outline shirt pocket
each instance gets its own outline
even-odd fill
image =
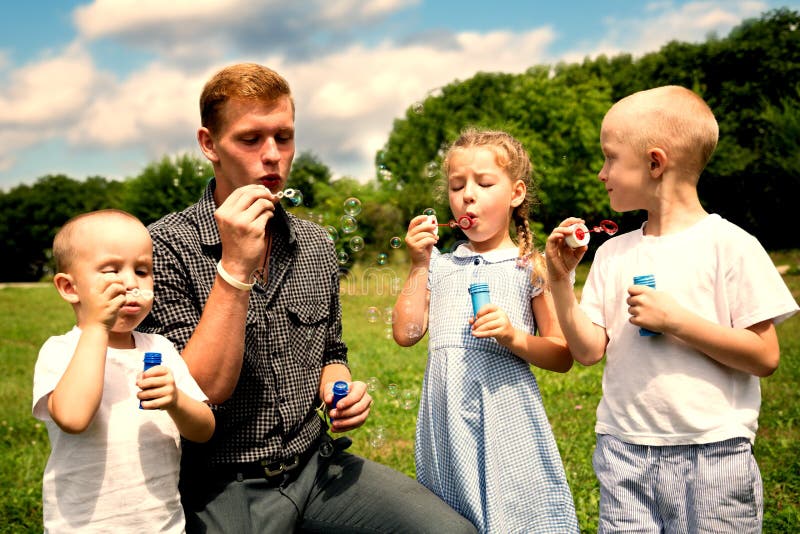
[[[292,356],[299,364],[311,368],[321,368],[325,346],[326,334],[328,325],[329,311],[328,303],[320,301],[287,302],[286,310],[292,332],[290,336],[290,348]]]

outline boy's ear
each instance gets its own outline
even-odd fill
[[[649,164],[649,170],[652,178],[660,178],[666,170],[667,156],[665,151],[660,148],[652,148],[648,150]]]
[[[526,196],[527,191],[527,187],[524,181],[518,179],[513,186],[511,203],[511,207],[514,208],[518,207],[524,200]]]
[[[53,282],[56,288],[63,299],[72,304],[79,303],[80,300],[76,288],[75,284],[71,275],[64,273],[58,273],[53,277]]]
[[[214,140],[208,128],[204,127],[199,127],[197,134],[197,139],[201,150],[209,161],[215,163],[219,161],[219,157],[217,153]]]

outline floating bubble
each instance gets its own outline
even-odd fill
[[[356,220],[353,216],[349,215],[343,215],[340,219],[340,226],[343,233],[348,234],[355,232],[358,228],[358,224]]]
[[[377,257],[377,264],[380,265],[385,265],[388,261],[388,255],[385,253],[379,253]]]
[[[366,318],[369,323],[373,323],[377,322],[380,316],[380,312],[377,307],[371,306],[366,309]]]
[[[404,389],[401,393],[401,404],[404,410],[411,410],[416,406],[417,402],[417,394],[416,390],[410,389]]]
[[[412,106],[413,111],[418,114],[422,114],[424,111],[424,103],[421,101],[416,101]]]
[[[288,189],[284,191],[284,198],[287,200],[291,207],[296,207],[302,204],[303,200],[303,195],[299,190],[293,189]]]
[[[383,427],[376,427],[370,430],[369,434],[369,438],[370,444],[373,448],[381,448],[385,443],[385,431]]]
[[[383,320],[385,324],[389,325],[393,324],[393,308],[391,307],[385,307],[383,310]]]
[[[382,167],[384,168],[379,169],[379,176],[381,180],[386,181],[391,181],[393,178],[393,174],[388,168]]]
[[[358,252],[364,249],[365,243],[363,237],[359,236],[355,236],[350,239],[349,244],[350,249],[354,252]]]
[[[349,197],[344,202],[344,214],[355,217],[361,213],[362,209],[362,205],[360,199],[353,197]]]
[[[393,338],[393,330],[391,327],[387,327],[389,328],[384,329],[384,337],[389,340],[392,340]]]
[[[397,384],[393,383],[391,383],[387,385],[387,392],[389,396],[393,398],[397,397],[398,393],[398,388]]]
[[[172,182],[174,187],[176,187],[176,188],[180,186],[180,180],[178,177],[174,177]]]
[[[402,245],[402,241],[400,237],[395,236],[390,239],[389,244],[391,248],[396,249],[400,248]]]
[[[377,391],[381,387],[381,383],[379,379],[377,377],[373,376],[366,381],[368,391],[371,392]]]
[[[345,251],[341,250],[337,253],[337,258],[338,262],[342,265],[346,264],[349,259],[349,256]]]
[[[430,208],[426,208],[423,210],[423,214],[427,216],[436,216],[436,212],[434,208],[432,208],[428,207]]]
[[[439,166],[437,162],[433,161],[426,164],[425,170],[426,174],[429,178],[435,178],[439,173]]]
[[[326,230],[328,235],[328,237],[332,242],[336,242],[338,240],[339,236],[337,229],[333,226],[328,225],[330,226],[326,226]]]

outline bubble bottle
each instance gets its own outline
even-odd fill
[[[347,382],[343,381],[336,381],[333,386],[333,399],[329,407],[335,409],[338,403],[342,398],[346,397],[349,391],[349,386]],[[330,418],[330,422],[333,423],[333,418]]]
[[[602,220],[599,226],[595,226],[590,230],[585,224],[579,223],[574,224],[569,227],[571,233],[564,238],[566,244],[571,248],[577,248],[585,246],[589,243],[591,232],[603,232],[611,236],[615,235],[618,231],[618,226],[615,222],[608,220]]]
[[[158,352],[144,352],[144,366],[143,371],[146,371],[152,367],[162,364],[162,354]],[[140,400],[139,408],[144,410]]]
[[[633,276],[633,285],[639,285],[646,286],[654,289],[656,288],[655,279],[654,275],[650,274],[647,275]],[[639,330],[639,335],[648,337],[662,335],[658,332],[656,332],[640,327]]]

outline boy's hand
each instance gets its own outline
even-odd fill
[[[86,311],[86,324],[101,324],[106,330],[110,331],[116,322],[119,311],[126,301],[126,289],[121,279],[114,273],[105,273],[97,277],[87,296],[81,302],[81,306]]]
[[[357,381],[349,382],[349,390],[347,395],[338,401],[338,408],[334,407],[329,407],[329,415],[333,420],[331,430],[335,432],[344,432],[360,427],[366,421],[371,409],[373,400],[371,396],[367,391],[367,385],[363,382]],[[326,384],[324,403],[329,406],[333,399],[333,382]]]
[[[469,321],[472,326],[472,335],[477,338],[485,338],[492,337],[496,339],[501,345],[506,346],[511,343],[514,337],[515,330],[506,313],[495,304],[489,303],[480,308],[476,317],[471,317]]]
[[[666,333],[672,332],[682,316],[685,309],[671,296],[666,292],[655,290],[647,286],[633,285],[628,288],[629,297],[627,298],[628,310],[631,316],[630,322],[635,325],[655,332]]]
[[[136,385],[142,390],[136,395],[142,402],[142,409],[159,409],[168,410],[176,406],[178,399],[178,390],[175,385],[174,378],[169,368],[162,365],[157,365],[139,374],[136,381]]]
[[[565,238],[572,233],[569,227],[574,224],[584,223],[583,219],[571,217],[562,221],[558,227],[553,230],[547,240],[545,250],[545,257],[548,270],[548,274],[550,282],[569,281],[571,272],[575,269],[589,247],[584,246],[573,249],[566,244]]]
[[[433,247],[438,241],[438,236],[434,232],[437,228],[436,224],[432,222],[427,215],[420,215],[415,217],[410,221],[405,241],[408,248],[412,265],[428,265]]]

